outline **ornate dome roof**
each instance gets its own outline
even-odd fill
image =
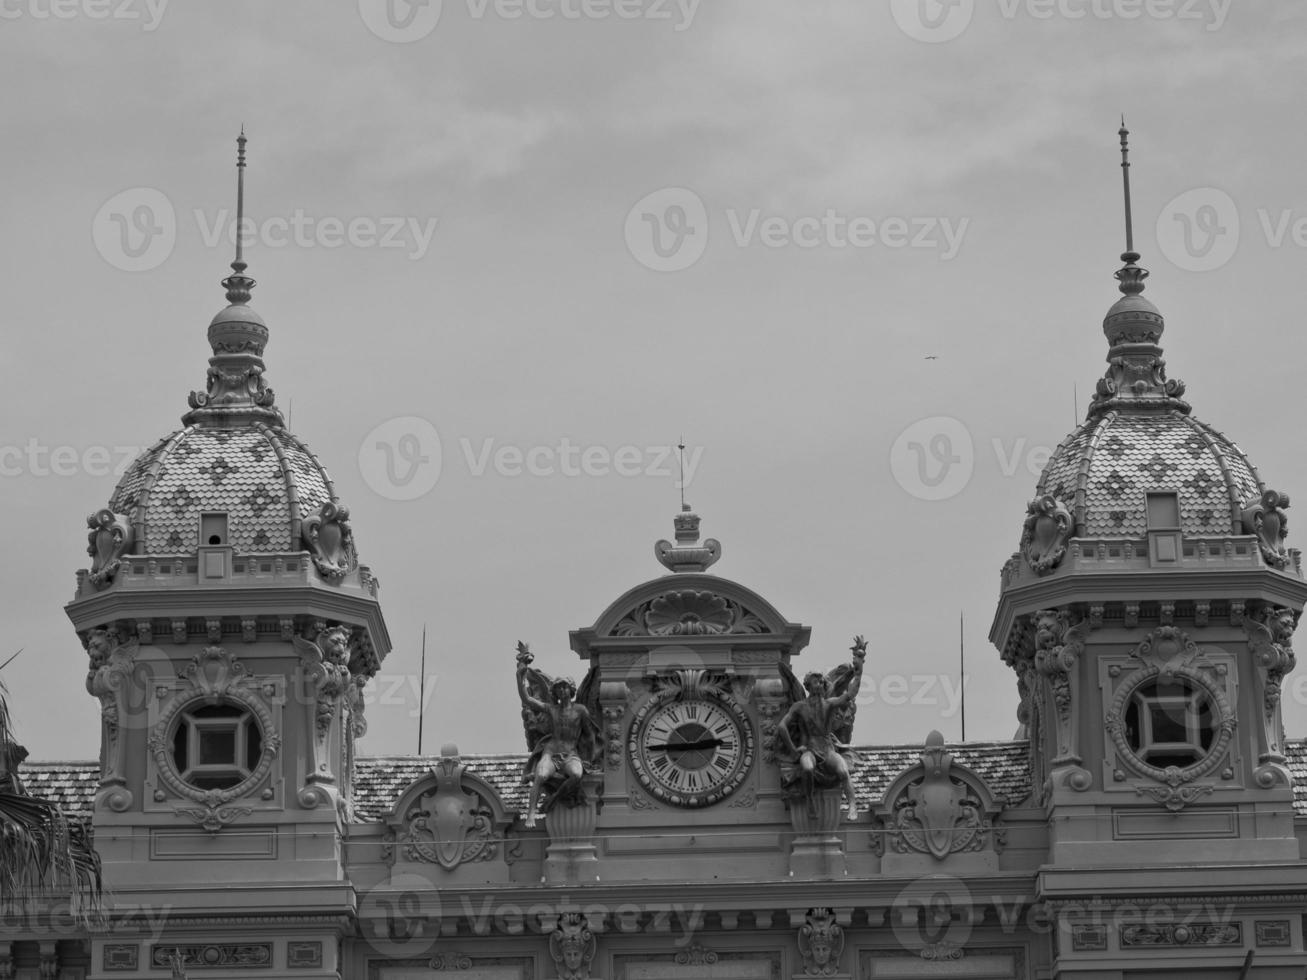
[[[1177,491],[1181,531],[1191,535],[1243,534],[1242,513],[1267,490],[1257,471],[1240,449],[1220,432],[1177,409],[1143,413],[1115,409],[1091,417],[1058,446],[1040,478],[1036,491],[1039,497],[1053,496],[1071,513],[1075,536],[1142,537],[1147,529],[1146,491]]]
[[[158,555],[194,554],[200,542],[200,515],[209,511],[227,514],[228,542],[238,553],[284,553],[302,550],[301,531],[304,520],[317,515],[324,503],[338,503],[328,474],[307,446],[281,426],[255,422],[235,426],[189,425],[164,438],[138,457],[122,477],[109,503],[109,510],[126,518],[135,533],[135,553]]]

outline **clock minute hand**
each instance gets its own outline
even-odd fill
[[[706,739],[692,742],[668,743],[647,746],[648,750],[667,751],[675,750],[682,751],[688,751],[721,746],[725,742],[721,739]]]

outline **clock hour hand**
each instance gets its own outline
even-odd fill
[[[649,751],[687,751],[718,747],[724,744],[723,739],[703,739],[698,741],[688,742],[655,744],[646,746]]]

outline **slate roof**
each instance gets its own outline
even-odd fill
[[[1083,518],[1088,536],[1143,536],[1147,526],[1145,491],[1156,489],[1176,490],[1179,496],[1181,526],[1186,535],[1222,535],[1243,530],[1234,528],[1233,506],[1249,506],[1265,489],[1258,473],[1240,449],[1223,434],[1191,416],[1173,410],[1163,413],[1137,414],[1115,411],[1087,420],[1055,450],[1040,479],[1036,494],[1055,496],[1080,520],[1079,506],[1084,506]]]
[[[439,757],[392,756],[357,759],[355,776],[356,820],[363,823],[379,822],[409,785],[430,770]],[[972,743],[949,747],[955,764],[965,765],[983,777],[994,794],[1013,807],[1027,799],[1032,788],[1028,770],[1028,745],[1027,741]],[[90,818],[99,775],[99,762],[27,762],[19,769],[22,780],[31,794],[60,803],[67,814]],[[857,749],[862,760],[854,779],[860,808],[879,801],[887,784],[919,759],[921,746],[878,746]],[[495,787],[509,811],[525,812],[528,788],[520,782],[526,754],[459,755],[467,769]],[[1287,762],[1294,778],[1295,811],[1298,817],[1307,818],[1307,738],[1286,743]]]
[[[109,509],[144,527],[143,540],[136,542],[134,554],[173,555],[196,552],[201,512],[216,511],[228,513],[228,537],[235,550],[244,553],[282,553],[301,550],[301,543],[291,538],[299,520],[317,513],[322,504],[335,499],[329,476],[307,446],[283,428],[255,424],[229,427],[191,426],[173,433],[146,450],[125,472],[111,498]]]

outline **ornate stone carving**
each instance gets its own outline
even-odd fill
[[[1287,786],[1289,781],[1283,743],[1284,735],[1280,712],[1283,677],[1296,666],[1296,656],[1291,646],[1292,637],[1296,627],[1296,615],[1292,609],[1265,605],[1255,608],[1252,615],[1244,620],[1244,628],[1249,637],[1248,644],[1262,689],[1262,743],[1259,754],[1259,767],[1254,776],[1259,786],[1269,788],[1282,780]]]
[[[112,581],[122,564],[121,558],[131,547],[133,540],[133,530],[128,518],[114,513],[107,508],[87,516],[87,524],[89,528],[87,553],[93,559],[89,577],[92,584],[98,588]]]
[[[242,642],[247,643],[254,643],[257,639],[257,620],[253,617],[243,617],[241,621]]]
[[[1075,618],[1068,610],[1040,610],[1031,616],[1034,639],[1033,669],[1036,675],[1043,680],[1051,702],[1056,730],[1057,753],[1052,762],[1055,767],[1068,766],[1078,767],[1080,762],[1074,721],[1076,704],[1073,680],[1078,660],[1084,649],[1084,641],[1090,629],[1088,622]]]
[[[174,807],[174,813],[195,820],[207,833],[214,834],[237,819],[252,814],[252,808],[240,806],[210,806],[200,807]]]
[[[676,544],[660,539],[655,545],[655,555],[661,564],[673,572],[703,572],[721,557],[721,545],[717,540],[710,538],[699,544],[699,516],[691,512],[688,505],[682,504],[682,511],[674,520]]]
[[[1245,532],[1256,536],[1263,559],[1274,568],[1283,569],[1289,565],[1291,558],[1284,542],[1288,532],[1286,509],[1289,505],[1289,496],[1273,490],[1266,490],[1257,501],[1244,508],[1241,516]]]
[[[1192,924],[1134,924],[1121,926],[1119,935],[1121,947],[1220,946],[1233,946],[1242,944],[1242,932],[1240,923],[1196,923]]]
[[[211,645],[194,657],[185,669],[150,734],[148,744],[160,782],[175,795],[199,804],[215,812],[257,789],[267,777],[280,751],[281,737],[276,728],[263,683],[249,675],[245,667],[224,648]],[[185,782],[175,768],[172,756],[171,732],[175,718],[187,706],[198,699],[213,704],[228,699],[248,709],[261,728],[263,749],[261,758],[249,776],[236,785],[226,789],[201,789]]]
[[[589,980],[590,966],[596,952],[597,942],[584,915],[573,912],[561,914],[557,927],[549,935],[549,950],[557,968],[559,980]]]
[[[116,634],[104,629],[92,629],[87,636],[89,667],[86,682],[87,692],[99,700],[102,714],[102,758],[100,785],[96,795],[96,806],[108,808],[116,812],[123,812],[132,806],[134,796],[126,786],[124,742],[121,736],[121,727],[130,708],[129,695],[140,643],[136,639],[120,645]]]
[[[734,601],[712,592],[688,589],[667,592],[639,605],[616,623],[611,632],[615,636],[651,635],[656,636],[691,636],[733,634],[759,634],[769,632],[761,618]]]
[[[693,943],[674,954],[674,962],[679,965],[711,965],[717,963],[719,956],[717,952],[699,943]]]
[[[465,778],[465,769],[454,746],[446,746],[441,757],[431,771],[434,788],[422,794],[405,813],[396,841],[409,859],[436,864],[449,871],[464,863],[489,860],[495,857],[502,842],[506,819],[497,817],[497,812],[502,810],[492,792],[483,783]]]
[[[1195,782],[1221,767],[1231,741],[1236,724],[1234,711],[1224,691],[1220,671],[1209,662],[1186,633],[1174,626],[1159,626],[1130,653],[1139,666],[1121,679],[1105,717],[1105,726],[1116,750],[1118,760],[1127,768],[1152,781],[1135,787],[1137,793],[1148,796],[1175,813],[1198,797],[1212,792],[1212,787]],[[1155,680],[1169,684],[1178,677],[1202,692],[1212,708],[1213,738],[1205,756],[1188,767],[1168,766],[1164,768],[1151,765],[1137,755],[1128,740],[1124,717],[1130,700],[1139,688]]]
[[[801,687],[795,676],[783,662],[778,666],[790,700],[787,711],[776,727],[776,756],[781,768],[781,784],[792,806],[802,801],[811,812],[818,791],[840,786],[847,800],[848,820],[856,819],[857,810],[850,766],[858,763],[858,757],[849,747],[856,709],[855,699],[859,689],[866,652],[866,640],[859,635],[853,642],[851,661],[836,668],[826,675],[816,672],[807,673]]]
[[[620,768],[622,759],[622,737],[621,722],[626,713],[626,704],[605,705],[602,709],[606,747],[606,755],[605,762],[607,770],[616,770]]]
[[[777,722],[787,706],[784,701],[774,698],[760,698],[756,705],[761,721],[761,738],[762,758],[764,763],[771,764],[775,763],[776,733]]]
[[[1072,515],[1063,504],[1051,495],[1044,495],[1029,502],[1023,529],[1020,547],[1023,555],[1030,566],[1039,575],[1047,574],[1056,568],[1066,554],[1066,546],[1073,529]]]
[[[151,947],[151,968],[161,970],[169,969],[173,955],[180,956],[183,968],[236,968],[265,969],[271,967],[273,960],[273,943],[237,943],[177,945],[173,944],[157,944]]]
[[[206,634],[208,641],[212,644],[217,644],[221,642],[223,632],[221,619],[217,618],[210,618],[206,620]]]
[[[471,957],[461,952],[454,951],[435,954],[429,964],[431,969],[443,971],[448,970],[466,971],[472,969],[473,962]]]
[[[324,502],[317,514],[305,518],[302,527],[302,538],[320,575],[328,581],[339,582],[358,565],[347,508],[331,502]]]
[[[170,624],[171,630],[172,642],[179,645],[187,642],[188,636],[188,625],[186,619],[173,619]]]
[[[604,736],[596,718],[599,714],[597,672],[592,667],[579,692],[571,679],[550,677],[530,665],[534,657],[525,643],[519,642],[517,649],[517,686],[523,706],[522,714],[526,738],[530,753],[524,769],[523,780],[532,784],[526,824],[528,828],[534,826],[538,813],[546,813],[557,804],[578,806],[586,802],[581,783],[584,775],[601,767],[604,749]]]
[[[993,825],[1003,805],[993,798],[981,777],[965,767],[956,766],[940,732],[932,731],[927,737],[919,762],[895,779],[888,789],[885,798],[874,808],[881,827],[873,830],[873,834],[895,852],[928,854],[939,862],[959,852],[997,850],[1004,840],[1004,832]]]
[[[839,973],[839,960],[842,954],[845,940],[843,930],[837,922],[834,912],[827,908],[816,908],[808,912],[805,923],[799,926],[797,940],[805,976],[831,977]]]
[[[331,730],[343,700],[354,691],[354,683],[348,669],[350,633],[346,627],[337,625],[326,628],[318,634],[316,642],[295,636],[291,642],[299,654],[301,675],[310,690],[314,708],[307,732],[309,749],[307,754],[305,783],[298,795],[300,804],[307,808],[333,804],[337,800],[336,775],[332,768],[331,745]]]

